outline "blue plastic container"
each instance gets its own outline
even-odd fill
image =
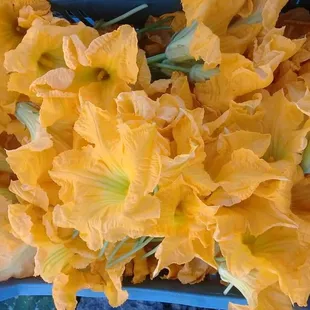
[[[223,295],[224,286],[220,285],[218,281],[212,280],[193,285],[183,285],[177,281],[173,281],[156,279],[152,281],[149,280],[137,285],[133,285],[125,281],[124,288],[129,292],[129,300],[145,301],[162,302],[180,304],[190,306],[214,309],[227,309],[228,303],[232,302],[240,304],[246,304],[245,299],[234,289],[226,296]],[[29,278],[21,280],[13,279],[6,282],[0,283],[0,302],[13,297],[30,295],[35,296],[52,294],[52,285],[44,282],[39,278]],[[96,297],[94,298],[104,297],[103,293],[94,292],[90,290],[81,290],[77,295],[83,297]]]
[[[109,20],[119,16],[143,4],[147,4],[149,7],[122,21],[124,23],[134,24],[138,26],[144,23],[149,15],[158,16],[163,14],[177,11],[182,9],[181,2],[180,0],[50,0],[53,11],[59,13],[69,20],[73,16],[77,17],[83,20],[83,17],[89,17],[95,20],[103,19],[105,20]],[[74,19],[70,20],[74,22]]]

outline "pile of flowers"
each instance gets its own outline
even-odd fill
[[[132,277],[133,283],[139,283],[148,278],[163,277],[191,284],[204,280],[207,275],[219,273],[226,293],[234,286],[247,298],[248,306],[230,305],[230,309],[292,309],[292,304],[306,306],[310,291],[310,177],[310,145],[307,138],[310,133],[310,40],[305,32],[293,38],[275,25],[286,0],[182,0],[183,11],[150,18],[143,29],[100,21],[93,27],[53,17],[47,0],[2,0],[0,6],[0,172],[0,280],[4,281],[11,277],[39,276],[48,283],[53,283],[53,296],[57,309],[75,309],[76,293],[84,287],[104,293],[114,308],[127,300],[128,294],[122,288],[122,277]]]

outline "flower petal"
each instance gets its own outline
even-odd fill
[[[40,207],[44,210],[47,211],[49,203],[49,199],[46,193],[41,187],[37,186],[32,186],[24,184],[23,184],[18,180],[16,181],[11,181],[10,188],[9,186],[10,191],[14,193],[17,197],[23,201],[34,205],[38,207]]]
[[[122,25],[116,30],[101,36],[96,39],[91,43],[86,51],[86,55],[89,60],[91,67],[104,68],[111,77],[120,79],[128,83],[133,84],[137,81],[138,69],[136,61],[138,51],[136,30],[128,25]]]
[[[177,72],[174,72],[172,76],[172,80],[171,93],[173,95],[177,95],[184,101],[186,109],[192,109],[194,108],[194,104],[193,95],[190,88],[187,76]]]
[[[194,258],[191,262],[185,264],[179,272],[178,271],[177,278],[183,284],[195,284],[200,282],[204,280],[205,277],[209,272],[212,268],[206,263],[202,260],[198,258]]]
[[[261,183],[268,180],[285,180],[285,179],[280,172],[273,168],[265,161],[261,159],[250,150],[240,149],[233,152],[230,162],[223,166],[216,179],[216,180],[229,195],[236,196],[243,200],[249,198],[258,186]]]
[[[242,7],[245,1],[244,0],[232,1],[213,0],[207,2],[203,0],[197,0],[193,2],[189,0],[182,0],[183,9],[185,13],[187,21],[187,25],[190,25],[194,20],[201,21],[212,30],[215,34],[219,35],[225,33],[229,24],[233,18],[238,12]]]
[[[265,113],[261,123],[263,130],[258,128],[258,131],[262,131],[265,133],[270,133],[272,137],[270,146],[265,156],[266,160],[291,160],[298,164],[300,163],[301,159],[301,155],[300,155],[306,146],[306,141],[305,137],[309,130],[309,123],[307,123],[302,127],[304,118],[304,114],[297,108],[295,104],[289,101],[284,95],[283,91],[280,91],[262,101],[261,107]]]
[[[187,237],[180,237],[177,236],[173,237],[167,237],[162,241],[155,254],[155,256],[158,260],[158,263],[153,273],[153,278],[164,268],[174,263],[179,264],[183,264],[191,261],[195,256],[195,254],[192,243]]]
[[[197,60],[202,59],[204,62],[204,70],[215,68],[221,61],[220,39],[206,26],[202,23],[198,23],[198,25],[195,31],[189,47],[191,57],[192,56]]]
[[[0,198],[0,222],[1,226],[0,231],[0,242],[1,246],[0,263],[0,281],[5,281],[12,277],[17,278],[21,278],[28,277],[33,275],[34,265],[34,261],[35,249],[25,244],[20,240],[15,237],[12,233],[7,214],[8,210],[8,205],[13,201],[8,200],[6,197],[1,195]]]
[[[233,233],[245,233],[247,228],[253,236],[258,236],[273,227],[282,226],[292,228],[297,228],[297,224],[286,215],[279,211],[270,200],[264,199],[252,194],[250,198],[228,208],[224,207],[219,209],[215,216],[217,223],[217,229],[215,233],[215,240],[228,239]]]

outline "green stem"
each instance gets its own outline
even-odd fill
[[[190,73],[190,69],[185,68],[180,66],[178,66],[167,64],[160,63],[156,63],[153,65],[159,68],[166,69],[173,71],[178,71],[188,74]]]
[[[154,254],[155,254],[155,253],[160,245],[159,243],[156,247],[155,247],[150,251],[144,255],[143,254],[143,258],[146,258]]]
[[[190,73],[189,76],[191,80],[191,81],[198,82],[202,82],[209,79],[213,76],[217,75],[220,71],[219,68],[209,69],[211,70],[205,70],[203,69],[203,65],[199,64],[196,65],[195,65],[190,69]]]
[[[153,237],[149,237],[141,244],[137,247],[136,247],[124,255],[115,260],[116,261],[110,262],[108,261],[107,269],[115,265],[124,260],[130,256],[136,253],[137,252],[152,241],[153,239]]]
[[[194,31],[195,31],[196,27],[198,26],[198,22],[196,21],[194,21],[191,25],[181,30],[172,37],[170,43],[174,42],[180,39],[185,37],[186,36],[190,33]]]
[[[156,194],[159,190],[159,185],[158,185],[154,188],[153,193],[154,194]]]
[[[107,263],[110,263],[118,251],[129,238],[130,237],[127,237],[125,238],[116,245],[112,252],[107,261],[109,262]]]
[[[160,26],[156,27],[147,27],[137,30],[137,33],[140,34],[147,32],[162,30],[169,30],[173,29],[169,26]]]
[[[16,118],[23,124],[26,126],[30,133],[32,141],[33,140],[34,140],[36,136],[36,132],[39,118],[39,114],[37,110],[33,107],[31,103],[26,102],[22,102],[17,104],[17,106],[15,114]]]
[[[101,258],[104,254],[107,247],[109,243],[108,241],[105,241],[102,248],[101,249],[98,255],[98,258]]]
[[[263,19],[262,14],[260,11],[258,11],[254,13],[253,14],[246,18],[242,18],[238,20],[234,23],[232,24],[230,28],[233,28],[240,25],[246,25],[244,24],[250,25],[255,24],[262,23]]]
[[[75,239],[79,234],[79,231],[78,230],[74,230],[74,231],[72,235],[71,239]]]
[[[155,55],[147,58],[147,63],[150,64],[161,62],[161,61],[166,59],[166,54],[164,53],[160,53],[162,54]]]
[[[137,247],[138,247],[145,241],[147,237],[141,237],[135,245],[134,248]]]
[[[234,286],[232,283],[230,283],[223,292],[224,295],[227,295],[229,292]]]
[[[100,25],[97,25],[97,29],[100,28],[104,28],[111,25],[115,24],[138,12],[148,7],[148,5],[147,4],[143,4],[115,18]]]

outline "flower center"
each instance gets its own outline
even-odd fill
[[[97,76],[97,80],[100,81],[106,80],[109,79],[109,75],[108,72],[103,69],[101,70],[100,71]]]
[[[43,265],[42,273],[47,273],[52,272],[55,267],[59,264],[64,264],[68,260],[70,256],[73,256],[71,252],[66,248],[65,247],[61,247],[58,249],[47,258]]]
[[[24,35],[28,32],[27,31],[26,29],[21,27],[17,25],[16,28],[15,28],[19,35],[20,34]]]
[[[49,71],[56,68],[65,67],[65,62],[62,56],[57,57],[57,56],[50,53],[43,53],[38,61],[38,64],[41,70],[45,72]]]
[[[176,225],[182,225],[185,221],[185,212],[186,206],[185,206],[183,201],[180,201],[175,210],[174,219]]]
[[[112,203],[110,204],[121,202],[125,200],[130,184],[128,177],[119,173],[114,173],[116,174],[111,174],[104,177],[103,177],[101,182],[103,183],[105,200],[108,204]]]

